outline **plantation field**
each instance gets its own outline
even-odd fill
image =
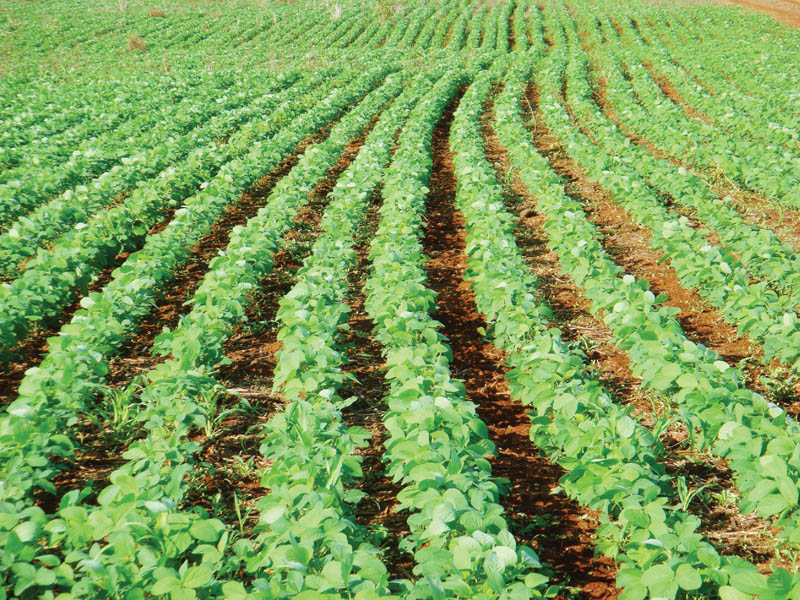
[[[800,33],[767,15],[720,4],[578,0],[109,1],[32,0],[0,6],[0,599],[504,599],[799,599],[800,589]],[[782,0],[766,12],[791,24],[795,1]]]

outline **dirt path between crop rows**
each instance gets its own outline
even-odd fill
[[[491,440],[497,445],[497,455],[492,461],[493,475],[510,480],[508,495],[501,499],[511,529],[519,543],[534,547],[542,560],[552,565],[556,581],[581,588],[585,598],[606,599],[617,597],[614,579],[616,569],[611,561],[594,556],[592,536],[596,526],[596,516],[561,494],[552,493],[564,471],[540,455],[529,438],[530,423],[525,408],[511,399],[505,380],[505,355],[484,340],[479,330],[487,324],[477,310],[473,293],[464,278],[466,264],[464,219],[454,206],[456,183],[448,139],[455,106],[451,106],[435,129],[433,143],[433,173],[429,186],[427,224],[423,246],[430,259],[426,265],[430,287],[437,292],[437,310],[434,317],[442,323],[454,356],[451,368],[454,376],[464,381],[468,398],[477,404],[477,413],[488,426]]]

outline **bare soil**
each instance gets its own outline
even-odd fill
[[[744,7],[750,10],[765,14],[786,25],[797,28],[800,28],[800,3],[795,0],[712,0],[715,2],[723,5]]]

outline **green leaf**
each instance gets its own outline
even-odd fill
[[[535,589],[539,587],[548,583],[549,579],[548,577],[542,574],[538,573],[530,573],[525,576],[525,585],[531,590]]]
[[[652,590],[660,590],[666,587],[673,582],[675,576],[673,570],[668,565],[656,565],[646,570],[642,576],[642,583]]]
[[[37,527],[35,523],[31,521],[26,521],[16,526],[13,530],[22,542],[27,542],[31,541],[34,537],[37,531]]]
[[[471,557],[467,548],[463,546],[456,546],[453,551],[453,565],[456,569],[463,570],[469,570],[471,567]]]
[[[42,567],[37,570],[35,581],[36,580],[37,585],[44,586],[48,586],[54,584],[56,580],[56,575],[50,568]]]
[[[643,585],[638,583],[628,586],[626,586],[620,595],[620,600],[645,600],[647,597],[647,588]]]
[[[730,586],[721,586],[719,589],[720,600],[752,600],[752,596],[748,594],[741,592],[735,588]]]
[[[213,573],[208,568],[201,566],[194,566],[189,568],[188,568],[182,579],[183,586],[190,588],[196,588],[204,586],[211,580]]]
[[[168,576],[158,580],[151,590],[151,593],[155,595],[163,595],[175,590],[180,589],[181,583],[179,579],[173,576]]]
[[[344,587],[345,582],[342,576],[342,564],[337,561],[333,561],[326,563],[321,572],[321,576],[327,581],[327,583],[334,587]]]
[[[694,590],[699,588],[702,584],[702,580],[698,571],[688,564],[680,564],[676,571],[676,581],[681,588],[685,590]]]
[[[180,588],[173,590],[170,594],[170,600],[196,600],[196,594],[194,590],[186,588]]]
[[[222,589],[224,597],[228,600],[244,600],[247,598],[248,594],[244,586],[240,582],[230,581],[223,584]]]
[[[635,421],[626,415],[626,416],[621,417],[617,423],[617,429],[620,436],[624,439],[630,438],[633,434],[635,430]]]
[[[784,496],[778,493],[772,493],[774,494],[769,494],[760,500],[757,505],[757,512],[763,519],[780,513],[790,506]]]
[[[206,520],[198,521],[193,524],[189,531],[190,535],[196,539],[204,542],[213,543],[217,541],[221,533],[224,529],[224,524],[220,521],[216,519],[208,519]]]
[[[721,564],[721,560],[718,553],[714,547],[709,544],[703,544],[698,547],[696,554],[699,560],[706,566],[713,569],[718,569]]]
[[[765,577],[756,571],[752,570],[746,571],[739,571],[732,574],[730,580],[730,584],[738,590],[746,594],[757,595],[768,590],[767,582]]]
[[[491,551],[487,556],[484,562],[484,567],[485,571],[489,574],[499,574],[503,572],[505,565],[502,559],[498,555]]]
[[[496,546],[492,551],[497,555],[504,564],[504,568],[508,566],[512,566],[516,564],[517,560],[517,556],[515,551],[509,547],[503,546]]]
[[[697,379],[692,373],[686,373],[679,376],[677,380],[677,384],[682,388],[687,389],[694,389],[698,387],[699,383]]]
[[[261,514],[260,520],[269,525],[274,523],[281,518],[282,518],[286,511],[285,507],[281,505],[276,505],[271,507],[265,511]]]

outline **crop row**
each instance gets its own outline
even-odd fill
[[[60,200],[68,204],[76,195],[89,205],[89,214],[111,201],[115,194],[125,191],[142,177],[159,171],[169,164],[174,136],[183,136],[222,109],[234,107],[246,100],[238,94],[226,95],[224,88],[209,87],[201,89],[173,105],[169,103],[169,93],[152,99],[153,106],[149,111],[147,106],[136,108],[142,111],[139,116],[117,127],[111,135],[91,139],[75,148],[66,162],[44,165],[39,170],[26,164],[20,165],[14,179],[0,185],[0,223],[7,224],[44,204],[52,197],[63,192]],[[104,203],[98,205],[94,197],[89,195],[89,189],[103,194]],[[137,153],[130,150],[139,147],[147,149]]]
[[[381,218],[370,252],[372,271],[365,285],[367,293],[365,308],[375,324],[375,338],[382,344],[389,390],[383,422],[388,434],[385,457],[388,475],[401,484],[397,510],[407,511],[410,534],[401,541],[401,549],[414,553],[414,575],[420,578],[405,592],[409,599],[447,596],[479,598],[539,597],[547,577],[538,572],[541,565],[532,549],[517,546],[498,501],[501,489],[491,476],[491,467],[486,457],[495,450],[484,423],[477,417],[474,404],[466,400],[464,386],[451,376],[449,365],[450,350],[431,315],[435,305],[435,293],[426,287],[425,258],[419,242],[432,165],[432,138],[433,128],[467,76],[457,69],[447,74],[417,107],[401,137],[383,187]]]
[[[753,284],[747,271],[735,256],[709,244],[703,234],[688,224],[688,219],[663,206],[660,202],[657,190],[651,188],[643,175],[654,163],[647,160],[646,152],[632,144],[602,113],[592,99],[586,76],[585,57],[581,56],[576,34],[573,30],[568,60],[564,52],[555,77],[547,81],[552,96],[557,95],[563,76],[564,62],[568,61],[566,72],[567,100],[591,134],[592,139],[576,128],[565,108],[559,102],[548,104],[544,114],[546,123],[589,177],[609,191],[612,200],[625,208],[632,219],[652,232],[649,243],[666,257],[684,285],[695,289],[714,306],[719,308],[726,319],[743,334],[763,344],[765,361],[777,357],[794,365],[800,355],[795,343],[800,337],[800,325],[794,313],[799,305],[792,296],[778,296],[765,281]],[[671,180],[682,180],[682,171],[666,162],[660,169],[660,181],[666,188]],[[567,49],[567,40],[561,37],[562,48]],[[682,190],[667,187],[671,194]]]
[[[67,86],[61,86],[56,90],[48,87],[46,97],[50,101],[46,106],[20,107],[3,122],[3,136],[4,144],[0,151],[0,183],[6,184],[15,177],[28,177],[28,169],[35,171],[56,165],[89,140],[101,147],[106,139],[112,139],[117,133],[113,130],[121,125],[129,126],[137,110],[159,111],[158,102],[167,97],[179,102],[188,90],[181,89],[174,80],[163,78],[152,81],[130,80],[119,82],[113,87],[106,83],[99,83],[87,89],[73,89]],[[148,99],[142,97],[145,90],[151,93]]]
[[[309,148],[289,174],[279,182],[262,209],[243,226],[234,230],[224,253],[213,260],[209,270],[189,303],[193,309],[181,318],[177,328],[158,337],[154,349],[168,358],[146,374],[146,385],[140,395],[142,406],[138,418],[148,435],[132,445],[123,456],[130,461],[111,474],[111,484],[99,493],[97,507],[82,506],[91,515],[87,519],[118,514],[122,506],[137,517],[135,521],[153,530],[153,538],[139,543],[132,537],[136,530],[119,520],[107,531],[84,531],[80,543],[85,548],[109,535],[108,553],[119,577],[126,577],[139,589],[147,590],[151,585],[153,594],[183,593],[201,586],[189,581],[179,568],[181,557],[196,544],[199,563],[192,566],[193,573],[206,576],[202,588],[221,569],[230,569],[229,560],[241,560],[256,569],[258,564],[242,539],[232,548],[232,556],[223,550],[230,534],[215,520],[206,518],[202,511],[178,511],[188,490],[195,465],[192,456],[202,447],[188,436],[199,427],[211,432],[214,416],[210,408],[215,402],[215,382],[211,373],[222,358],[222,344],[242,319],[253,288],[271,269],[271,260],[298,207],[307,199],[307,194],[335,162],[348,140],[358,135],[385,103],[399,92],[399,76],[390,76],[386,83],[368,95],[333,128],[327,140]],[[143,548],[156,553],[159,569],[129,558],[130,552],[121,553],[110,537],[131,535],[137,554]],[[386,74],[387,68],[374,70],[341,99],[353,102]],[[215,532],[216,552],[205,549],[206,535],[194,535],[192,531]],[[106,595],[119,591],[103,581]],[[79,544],[72,553],[82,551]]]
[[[348,275],[355,261],[355,236],[364,224],[370,196],[381,181],[390,158],[395,135],[421,96],[430,88],[434,76],[424,73],[409,84],[404,93],[383,113],[350,167],[339,177],[322,220],[322,232],[297,275],[295,286],[281,299],[277,316],[280,326],[277,337],[281,344],[274,373],[274,389],[281,392],[289,404],[267,423],[260,453],[271,462],[271,468],[264,475],[261,484],[271,492],[257,503],[260,515],[255,549],[245,565],[248,572],[271,572],[270,585],[277,597],[292,597],[304,593],[333,593],[368,598],[390,598],[387,570],[370,538],[370,532],[353,518],[354,509],[365,494],[354,487],[362,475],[357,449],[366,445],[369,434],[360,427],[351,427],[342,421],[342,410],[351,402],[338,394],[348,377],[342,370],[347,358],[341,338],[350,310],[346,302],[349,290]]]
[[[73,149],[63,143],[70,139],[79,141],[103,131],[105,127],[121,122],[126,112],[132,119],[131,108],[143,100],[142,93],[155,91],[155,96],[160,97],[169,91],[179,100],[189,90],[181,89],[178,78],[161,76],[149,81],[143,78],[131,78],[121,81],[97,81],[91,86],[68,85],[48,79],[17,81],[12,78],[4,81],[2,97],[6,104],[0,114],[2,128],[0,154],[3,183],[7,180],[8,169],[27,157],[48,158],[48,153],[53,153],[53,157],[69,154]]]
[[[628,353],[634,375],[641,377],[643,386],[667,396],[675,408],[674,416],[691,431],[694,450],[706,449],[728,460],[743,496],[738,507],[745,514],[755,510],[763,517],[779,516],[786,536],[791,537],[796,529],[795,516],[798,489],[791,471],[792,433],[798,426],[779,408],[742,386],[740,372],[719,359],[716,353],[686,339],[671,309],[657,306],[659,300],[648,289],[648,284],[631,276],[618,277],[625,273],[608,258],[598,240],[600,236],[587,219],[579,202],[562,194],[544,194],[532,179],[527,186],[537,198],[539,208],[548,218],[546,226],[550,247],[556,250],[563,268],[590,299],[592,312],[602,317],[611,330],[614,343]],[[537,72],[539,83],[558,79],[553,61],[545,61]],[[545,113],[558,102],[546,84],[540,88],[542,109]],[[744,589],[766,590],[766,582],[759,583],[744,571],[748,583]],[[741,568],[736,567],[727,573],[735,586],[740,585],[732,578]],[[774,582],[786,577],[782,572],[776,571]]]
[[[613,135],[615,152],[624,145],[639,170],[651,186],[668,194],[671,199],[688,209],[718,235],[724,250],[730,250],[748,271],[763,280],[772,279],[770,285],[790,295],[794,304],[800,285],[796,271],[800,268],[797,252],[768,229],[748,224],[728,202],[715,196],[701,178],[684,168],[677,168],[649,153],[629,147],[619,135]],[[678,147],[685,133],[671,125],[668,116],[661,110],[665,103],[663,97],[656,94],[639,94],[638,98],[647,104],[636,103],[634,90],[622,74],[621,67],[613,50],[594,52],[589,59],[599,62],[605,77],[605,91],[611,106],[620,119],[637,134],[642,136],[660,150]],[[584,30],[596,44],[600,34],[590,23]]]
[[[214,140],[208,137],[210,128],[205,124],[221,112],[224,116],[229,111],[238,109],[242,104],[252,101],[252,93],[234,95],[197,112],[192,117],[193,121],[185,132],[159,141],[156,134],[154,145],[145,144],[145,149],[122,158],[120,162],[85,185],[77,185],[52,199],[29,207],[22,197],[12,197],[7,200],[24,214],[9,224],[9,229],[0,236],[0,274],[8,278],[24,266],[23,261],[32,256],[41,248],[72,227],[77,227],[103,209],[122,200],[139,186],[150,184],[162,171],[183,158],[194,148]],[[285,85],[283,77],[273,83],[273,88]],[[13,210],[9,210],[9,216],[19,215]],[[33,209],[25,213],[26,208]]]
[[[52,433],[73,422],[82,412],[84,404],[95,395],[108,370],[107,359],[136,328],[139,320],[147,313],[155,291],[189,255],[190,248],[221,215],[225,207],[261,174],[277,165],[305,138],[336,117],[380,80],[386,68],[363,75],[359,81],[338,89],[321,102],[312,95],[291,100],[272,115],[282,127],[272,138],[253,146],[246,156],[229,162],[207,186],[175,213],[175,217],[163,231],[150,237],[142,250],[132,255],[115,273],[115,279],[101,292],[92,294],[81,301],[84,307],[50,344],[50,351],[39,367],[29,370],[20,387],[20,395],[0,422],[0,453],[4,458],[3,512],[15,515],[4,532],[6,537],[15,536],[14,529],[24,526],[31,534],[18,541],[24,548],[33,549],[45,516],[36,507],[25,508],[35,488],[53,489],[49,481],[55,471],[50,456],[70,457],[73,443],[68,435]],[[191,345],[182,350],[199,358],[195,345]],[[172,454],[168,445],[160,449],[167,455]],[[26,586],[32,583],[28,578],[21,578]],[[179,470],[168,475],[180,477]],[[232,243],[238,236],[234,230]]]
[[[633,43],[636,52],[644,48],[644,35],[650,42],[646,47],[651,55],[655,57],[655,63],[691,106],[698,109],[718,127],[742,143],[756,142],[759,148],[787,162],[787,168],[795,174],[799,173],[797,138],[798,134],[797,124],[789,115],[762,99],[755,98],[720,77],[714,79],[716,91],[714,96],[694,78],[706,72],[702,69],[696,73],[689,73],[676,63],[667,47],[652,27],[646,22],[638,26],[637,36],[627,27],[623,30],[627,39]]]
[[[571,498],[606,515],[597,531],[597,549],[621,563],[617,582],[624,590],[622,598],[675,597],[680,590],[693,591],[726,583],[717,573],[735,574],[735,585],[755,572],[754,567],[736,558],[720,556],[698,531],[701,521],[674,503],[676,492],[661,463],[665,451],[652,432],[632,419],[631,408],[617,405],[598,381],[589,375],[581,352],[562,341],[559,332],[551,327],[550,309],[536,301],[537,283],[516,244],[514,235],[515,219],[504,209],[502,188],[484,156],[478,118],[494,78],[502,78],[506,88],[495,100],[497,132],[509,151],[512,165],[540,203],[550,198],[564,197],[563,186],[542,155],[537,154],[519,115],[519,99],[524,91],[531,65],[527,58],[517,61],[503,78],[505,67],[475,83],[458,108],[452,136],[458,185],[457,205],[465,216],[467,233],[468,273],[479,309],[487,316],[495,343],[508,354],[508,381],[514,398],[531,407],[531,441],[568,471],[559,482]],[[558,224],[551,219],[547,231],[555,230]]]
[[[0,348],[8,350],[21,340],[36,323],[56,316],[72,300],[75,290],[84,290],[87,284],[96,277],[100,269],[112,262],[119,252],[134,250],[141,244],[148,230],[162,219],[165,210],[176,207],[198,190],[203,183],[209,181],[224,164],[245,153],[254,139],[277,131],[265,117],[289,97],[309,94],[319,82],[313,77],[283,90],[279,89],[294,79],[290,76],[276,83],[271,94],[267,87],[263,96],[246,107],[218,116],[205,125],[196,139],[199,147],[190,152],[186,160],[169,167],[150,183],[141,185],[124,201],[110,210],[99,212],[80,227],[76,227],[59,238],[50,250],[40,252],[27,263],[25,271],[12,282],[0,289],[0,303],[3,315],[0,319]],[[229,137],[226,145],[218,145],[216,139]]]
[[[690,135],[686,138],[691,144],[691,157],[708,170],[720,169],[735,181],[748,188],[776,199],[780,202],[793,207],[800,206],[800,198],[797,191],[800,187],[800,157],[785,149],[741,133],[751,131],[750,118],[745,111],[726,106],[711,96],[685,72],[677,67],[654,45],[645,46],[631,28],[630,21],[622,20],[624,28],[622,40],[641,61],[651,61],[654,68],[665,75],[690,105],[699,109],[714,122],[709,124],[700,119],[683,119],[683,125]],[[632,78],[633,83],[637,83],[637,77]]]

